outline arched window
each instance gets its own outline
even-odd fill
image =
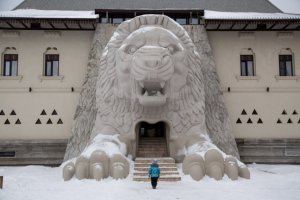
[[[18,54],[15,47],[6,47],[5,51],[3,53],[3,59],[2,76],[18,76]]]
[[[293,60],[293,53],[290,48],[283,48],[285,49],[281,49],[281,51],[279,53],[279,76],[293,76],[295,75],[294,71]]]
[[[255,67],[254,58],[255,58],[253,50],[250,48],[246,48],[248,49],[242,49],[240,56],[240,76],[255,76]]]
[[[59,54],[56,47],[50,48],[52,47],[48,47],[45,53],[44,54],[44,59],[45,61],[43,73],[44,76],[59,76]]]

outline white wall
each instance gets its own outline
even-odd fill
[[[209,37],[215,58],[221,85],[224,89],[225,100],[227,105],[235,137],[240,138],[300,138],[300,123],[297,122],[300,120],[300,78],[296,75],[300,75],[300,32],[283,33],[273,32],[255,32],[243,35],[237,32],[208,32]],[[279,75],[279,65],[278,56],[281,49],[290,47],[294,54],[295,77],[287,80],[279,80],[274,76]],[[250,48],[255,52],[256,72],[257,77],[253,77],[255,80],[241,80],[239,76],[240,72],[240,55],[243,48]],[[249,117],[253,121],[252,125],[247,123]],[[257,111],[258,115],[251,115],[254,109]],[[239,117],[243,124],[235,123]],[[247,113],[247,115],[241,115],[243,108]],[[263,122],[263,124],[257,124],[259,117]],[[277,119],[281,119],[282,124],[277,124]],[[287,115],[282,115],[283,110],[287,111]],[[293,123],[287,124],[289,117]],[[292,114],[295,109],[298,114],[296,115]],[[230,93],[226,90],[230,86]],[[270,91],[265,91],[268,86]]]
[[[55,32],[33,31],[23,31],[8,33],[5,31],[0,31],[0,52],[2,53],[6,47],[16,47],[19,56],[18,71],[19,78],[8,80],[4,77],[0,77],[0,111],[3,110],[6,115],[0,115],[0,139],[60,139],[69,137],[75,110],[79,96],[80,88],[83,82],[86,71],[89,51],[94,32],[92,31],[67,31]],[[58,79],[52,79],[48,80],[42,79],[44,60],[43,55],[47,47],[57,47],[60,57],[59,67],[61,77]],[[15,121],[20,118],[21,124],[16,125]],[[54,124],[45,124],[50,118]],[[40,115],[43,109],[46,111],[47,115]],[[38,118],[41,120],[42,124],[35,124]],[[58,115],[51,115],[55,108]],[[10,114],[13,109],[16,113],[16,116]],[[57,124],[58,119],[62,120],[63,124]],[[11,124],[4,124],[8,118]],[[75,92],[71,92],[71,87],[74,87]],[[1,65],[3,61],[3,56],[1,56]],[[29,93],[29,87],[33,89]]]
[[[6,80],[5,77],[0,77],[0,110],[4,111],[6,115],[0,115],[0,139],[64,139],[69,137],[74,114],[79,96],[80,88],[83,82],[86,71],[89,51],[94,31],[66,31],[45,33],[44,31],[23,31],[12,33],[0,32],[0,52],[2,53],[6,47],[16,47],[19,55],[19,75],[23,77],[15,80]],[[279,74],[278,59],[279,51],[283,48],[291,48],[294,53],[295,74],[300,76],[300,33],[279,34],[275,32],[256,32],[244,35],[237,32],[208,32],[209,39],[213,49],[221,84],[224,89],[226,104],[228,108],[234,135],[238,138],[300,138],[300,132],[300,86],[300,79],[296,80],[276,80],[275,76]],[[56,47],[60,55],[60,74],[64,79],[52,80],[39,79],[43,72],[43,55],[47,47]],[[257,77],[253,80],[239,80],[240,68],[240,54],[243,48],[252,48],[255,54],[256,70]],[[50,115],[55,108],[59,115]],[[42,125],[35,124],[38,118],[42,121]],[[241,118],[242,124],[236,124],[237,118]],[[257,124],[258,117],[262,120],[264,124]],[[244,108],[248,115],[240,115]],[[253,108],[257,111],[258,115],[252,115]],[[5,125],[6,118],[10,121],[11,125]],[[16,125],[15,122],[19,118],[22,124]],[[287,123],[289,117],[293,121],[292,125]],[[45,124],[50,118],[54,124]],[[47,115],[40,115],[43,109],[46,111]],[[298,111],[298,115],[291,115],[294,110]],[[277,124],[278,117],[282,120],[282,124]],[[63,120],[63,124],[56,124],[59,119]],[[254,122],[251,124],[246,123],[249,118]],[[9,115],[13,109],[17,115]],[[286,109],[287,115],[280,114]],[[75,87],[75,92],[71,92],[71,87]],[[227,93],[227,87],[231,87],[231,91]],[[266,92],[266,87],[270,87],[270,92]],[[30,86],[33,92],[28,91]]]

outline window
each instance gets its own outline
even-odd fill
[[[254,69],[254,62],[253,55],[240,55],[240,60],[241,76],[255,76]]]
[[[293,63],[293,59],[292,55],[279,55],[279,75],[282,76],[294,76]]]
[[[4,54],[3,71],[3,76],[18,76],[18,54]]]
[[[45,63],[44,76],[59,76],[59,54],[45,54]]]

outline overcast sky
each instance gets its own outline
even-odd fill
[[[276,6],[284,12],[289,13],[296,13],[300,14],[300,0],[268,0],[270,1]],[[22,2],[24,0],[0,0],[0,10],[10,10],[14,8]],[[150,1],[152,0],[148,0]],[[219,0],[221,1],[223,0]]]
[[[3,10],[10,10],[14,8],[22,2],[24,0],[0,0],[0,11]]]
[[[300,0],[268,0],[270,1],[276,6],[284,12],[289,13],[295,13],[300,14]]]

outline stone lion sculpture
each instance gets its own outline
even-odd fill
[[[196,50],[195,46],[184,28],[168,17],[161,15],[144,15],[122,23],[117,29],[103,51],[101,59],[98,65],[99,70],[96,88],[96,98],[97,114],[88,144],[79,156],[68,161],[63,168],[63,174],[64,180],[69,180],[75,175],[78,179],[89,178],[98,180],[111,176],[116,179],[128,177],[129,171],[129,163],[127,155],[136,156],[137,136],[135,131],[137,123],[143,121],[151,124],[162,121],[168,125],[168,146],[170,156],[179,162],[183,162],[183,172],[190,175],[193,179],[198,180],[207,175],[218,180],[222,178],[225,172],[233,181],[239,177],[250,178],[249,170],[237,158],[225,154],[212,141],[206,125],[205,94],[205,81],[200,57]],[[228,140],[227,133],[222,133],[224,140]]]

